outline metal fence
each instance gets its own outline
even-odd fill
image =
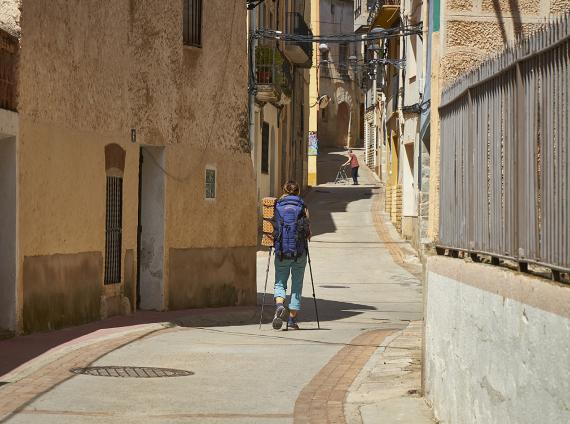
[[[491,256],[495,262],[500,258],[518,261],[520,270],[526,270],[529,264],[543,265],[551,269],[553,278],[560,279],[560,272],[570,272],[570,145],[570,14],[547,25],[540,31],[510,47],[475,70],[464,76],[443,92],[440,109],[441,135],[440,230],[438,248]]]

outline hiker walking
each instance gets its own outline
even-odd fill
[[[356,156],[352,151],[350,148],[348,151],[348,160],[342,165],[343,167],[350,164],[351,168],[351,172],[353,181],[353,185],[358,185],[358,176],[359,164],[358,160]]]
[[[274,296],[276,304],[276,309],[272,324],[274,329],[278,330],[282,328],[283,322],[287,322],[287,329],[298,330],[297,317],[301,307],[301,298],[305,268],[307,264],[307,243],[311,236],[309,222],[309,213],[300,195],[299,185],[293,181],[288,181],[283,188],[284,195],[275,203],[275,235],[274,239],[275,255],[275,275]],[[291,294],[288,309],[285,304],[289,275],[291,275]]]

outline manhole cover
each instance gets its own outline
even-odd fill
[[[105,377],[141,378],[157,378],[180,377],[193,375],[194,373],[190,371],[174,369],[149,367],[136,367],[114,366],[92,366],[94,367],[76,368],[69,370],[75,374],[87,375]]]

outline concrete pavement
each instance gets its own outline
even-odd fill
[[[377,207],[379,188],[371,173],[362,168],[362,186],[326,184],[327,178],[345,158],[334,152],[324,152],[319,159],[320,178],[326,181],[307,196],[314,232],[311,250],[321,329],[316,326],[308,268],[304,287],[300,331],[273,331],[270,324],[271,305],[261,330],[257,326],[257,310],[247,308],[199,313],[179,313],[167,323],[152,323],[122,330],[97,342],[80,344],[74,349],[50,353],[0,379],[10,383],[0,387],[0,423],[122,423],[330,423],[431,422],[430,412],[417,394],[419,387],[418,353],[421,345],[421,324],[409,324],[422,319],[421,283],[409,270],[418,264],[397,263],[396,248],[402,241],[389,239],[389,234],[372,212]],[[158,367],[193,371],[193,376],[167,378],[118,378],[71,374],[68,369],[89,365],[101,366]],[[258,299],[263,291],[267,253],[258,254]]]

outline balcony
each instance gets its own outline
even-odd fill
[[[376,0],[354,0],[354,31],[358,33],[362,33],[368,31],[368,20],[369,12],[373,6]]]
[[[370,9],[368,19],[368,25],[372,28],[376,27],[385,28],[389,28],[396,23],[399,17],[400,7],[400,0],[376,0]]]
[[[18,51],[19,47],[17,38],[4,31],[0,30],[0,108],[12,111],[17,111],[17,67]]]
[[[263,103],[286,103],[291,96],[292,79],[290,72],[290,64],[279,49],[275,43],[269,42],[256,48],[256,100]]]
[[[312,42],[286,42],[284,48],[284,53],[292,63],[302,68],[310,68],[312,65],[313,50],[312,46]],[[286,28],[286,32],[297,35],[312,36],[312,33],[301,14],[296,12],[287,12]]]

